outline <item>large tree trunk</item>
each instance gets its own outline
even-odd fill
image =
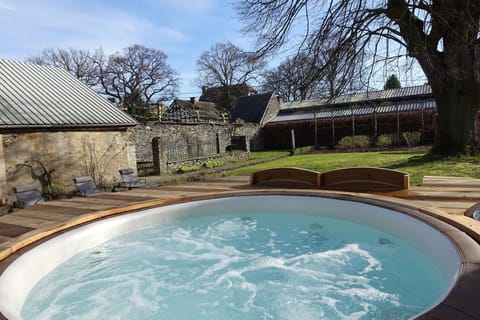
[[[478,151],[478,139],[476,129],[476,115],[480,105],[480,48],[478,44],[478,38],[480,14],[480,7],[478,1],[434,1],[426,8],[431,16],[430,22],[422,20],[412,12],[406,0],[388,0],[386,15],[398,24],[402,36],[406,43],[409,55],[417,59],[429,81],[435,98],[438,110],[438,128],[432,152],[438,154],[472,154]],[[430,23],[429,28],[424,27],[426,23]]]
[[[453,84],[446,90],[434,89],[438,86],[431,84],[437,105],[438,115],[438,121],[437,132],[432,150],[433,153],[442,155],[463,154],[470,154],[478,151],[477,122],[477,113],[479,105],[478,100],[478,92],[458,87],[458,85]]]

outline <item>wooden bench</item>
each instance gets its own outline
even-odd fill
[[[282,168],[275,168],[258,171],[250,175],[250,186],[258,185],[276,188],[314,188],[316,189],[320,187],[321,174],[318,172],[310,170],[297,168],[286,167]]]
[[[346,168],[325,172],[321,174],[321,189],[348,191],[376,191],[380,192],[385,191],[390,191],[405,190],[409,188],[409,178],[408,174],[400,171],[380,168],[364,167],[358,167],[356,168]]]

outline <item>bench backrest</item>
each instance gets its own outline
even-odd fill
[[[322,173],[321,184],[321,189],[339,190],[348,191],[391,191],[404,190],[409,188],[409,177],[407,173],[390,169],[367,167],[360,167],[356,168],[345,168]]]
[[[138,178],[135,172],[132,168],[129,168],[125,169],[120,169],[119,172],[122,178],[124,186],[134,186],[138,185]]]
[[[31,184],[29,185],[17,186],[13,188],[14,193],[17,199],[16,206],[20,208],[25,208],[44,202],[42,195],[35,184]]]
[[[99,191],[98,190],[97,187],[92,178],[93,177],[87,176],[83,176],[81,177],[75,177],[73,180],[79,193],[83,196],[87,196],[95,193]]]
[[[251,174],[250,181],[250,185],[257,185],[280,188],[319,188],[320,184],[320,173],[310,170],[298,168],[291,168],[275,168],[258,171]]]

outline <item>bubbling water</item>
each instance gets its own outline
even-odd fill
[[[377,229],[348,221],[309,215],[266,213],[258,213],[218,215],[194,217],[131,232],[76,255],[41,280],[31,292],[22,310],[24,319],[93,319],[98,318],[123,319],[407,319],[421,312],[436,302],[442,295],[446,286],[444,277],[429,258],[402,240]]]

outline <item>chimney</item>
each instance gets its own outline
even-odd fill
[[[190,103],[194,105],[195,105],[195,97],[190,97]]]

